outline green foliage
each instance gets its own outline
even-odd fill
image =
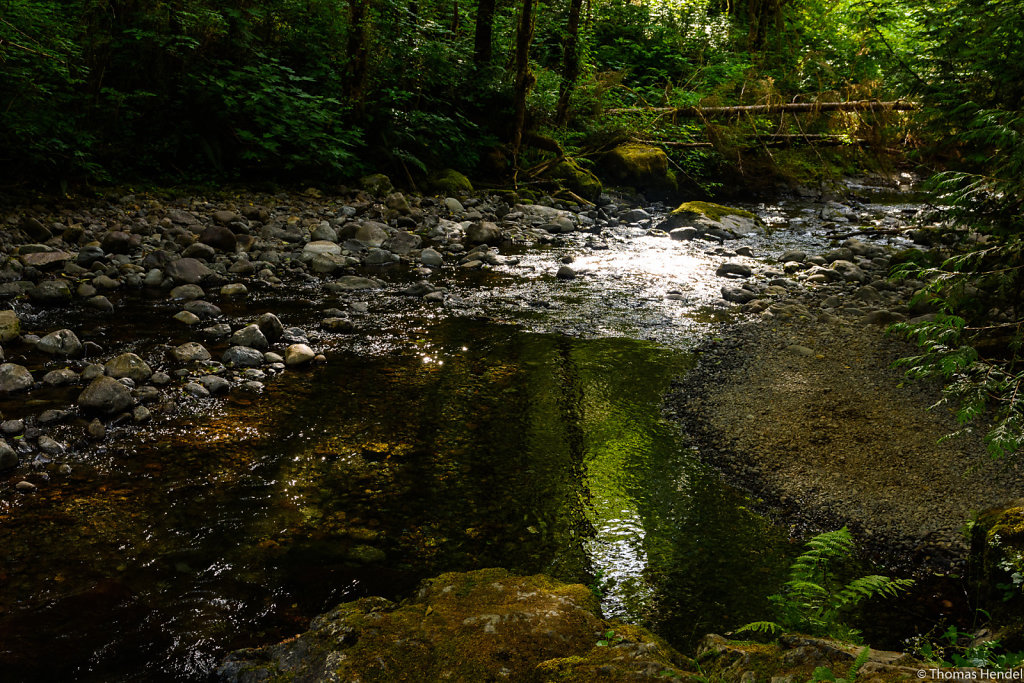
[[[790,576],[781,593],[769,597],[776,610],[776,621],[761,621],[743,625],[736,632],[745,631],[772,634],[782,631],[792,631],[847,640],[857,640],[858,632],[843,621],[844,615],[865,599],[876,597],[894,597],[913,583],[910,579],[896,579],[879,575],[868,575],[843,583],[835,574],[835,564],[850,560],[853,550],[853,539],[848,529],[844,527],[838,530],[819,534],[808,541],[806,551],[796,558],[790,568]]]
[[[833,683],[854,683],[860,670],[867,662],[870,656],[870,647],[864,647],[859,652],[850,666],[846,674],[845,678],[840,678],[828,667],[820,666],[815,668],[810,681],[814,683],[822,681],[827,681]]]
[[[1017,668],[1024,662],[1024,652],[1005,652],[998,640],[983,640],[979,642],[972,634],[960,631],[955,625],[951,625],[937,638],[920,637],[914,648],[916,654],[928,664],[941,668],[968,667],[1002,671]]]

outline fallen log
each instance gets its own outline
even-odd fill
[[[785,103],[758,105],[748,105],[709,107],[648,107],[618,108],[606,110],[605,114],[648,113],[671,114],[679,116],[708,118],[712,117],[744,114],[811,113],[833,111],[910,111],[918,108],[917,103],[898,100],[886,102],[875,100],[858,100],[841,102]]]

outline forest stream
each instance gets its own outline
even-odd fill
[[[275,642],[304,630],[310,618],[345,600],[372,594],[400,600],[422,579],[443,572],[496,566],[588,584],[601,596],[604,615],[645,625],[684,651],[704,634],[765,617],[766,596],[777,590],[799,546],[799,530],[761,514],[766,506],[723,480],[678,424],[663,413],[664,395],[695,363],[694,349],[737,312],[721,301],[716,267],[737,244],[672,240],[651,230],[654,218],[604,229],[597,245],[586,231],[564,235],[555,241],[503,248],[504,262],[486,270],[454,269],[445,275],[451,306],[416,298],[355,291],[345,302],[365,314],[358,334],[324,334],[316,339],[327,364],[281,374],[258,393],[232,391],[226,399],[181,396],[176,417],[112,430],[105,442],[66,452],[61,461],[71,466],[27,496],[5,487],[0,505],[0,662],[4,680],[203,680],[229,650]],[[22,319],[29,328],[79,324],[82,336],[150,358],[190,338],[166,302],[123,294],[115,318],[40,309]],[[763,264],[792,249],[823,252],[837,231],[814,202],[790,199],[748,206],[771,228],[741,240]],[[271,309],[288,325],[313,328],[328,296],[313,282],[284,293],[275,290],[224,305],[225,314],[245,318]],[[901,222],[918,209],[911,197],[855,186],[861,213],[875,224]],[[53,388],[0,404],[5,419],[28,416],[66,399],[69,389]],[[402,266],[374,271],[394,292],[414,281]],[[552,276],[561,261],[570,261],[577,277],[566,282]],[[879,236],[872,243],[908,245],[902,237]]]

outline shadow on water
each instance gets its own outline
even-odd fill
[[[420,579],[444,571],[496,566],[588,583],[603,594],[607,614],[647,623],[680,646],[709,630],[727,628],[758,616],[763,605],[749,597],[771,593],[787,560],[789,545],[686,449],[675,427],[660,417],[661,398],[670,380],[687,371],[691,357],[650,342],[610,338],[586,340],[526,332],[515,326],[451,319],[433,323],[402,349],[337,354],[325,368],[276,381],[258,400],[237,395],[215,413],[129,436],[82,457],[74,472],[0,517],[6,536],[0,567],[0,660],[6,680],[194,680],[206,677],[226,650],[276,641],[303,630],[309,618],[338,602],[371,593],[401,599]]]

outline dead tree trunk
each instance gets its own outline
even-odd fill
[[[647,113],[670,114],[678,116],[708,118],[719,116],[747,114],[751,115],[785,113],[811,113],[833,111],[908,111],[917,109],[918,105],[912,102],[898,101],[859,100],[842,102],[787,103],[760,105],[748,105],[717,107],[653,107],[619,108],[606,110],[605,114]]]

